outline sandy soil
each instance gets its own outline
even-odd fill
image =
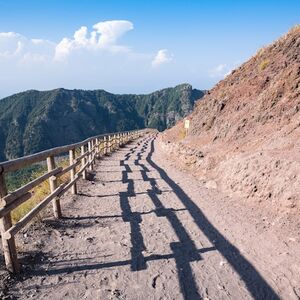
[[[10,279],[2,272],[3,285],[2,298],[39,299],[280,299],[300,299],[300,242],[278,227],[266,216],[220,193],[217,189],[197,180],[191,175],[176,168],[176,162],[168,159],[155,140],[153,136],[148,136],[99,161],[95,167],[95,178],[91,181],[80,181],[78,186],[79,194],[74,196],[68,195],[62,200],[63,213],[65,217],[61,220],[45,219],[36,223],[24,231],[18,243],[22,243],[21,255],[24,272],[19,278]]]

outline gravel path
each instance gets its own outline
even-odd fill
[[[207,189],[201,182],[174,168],[161,151],[157,151],[158,146],[154,135],[149,135],[105,158],[95,166],[95,178],[91,181],[80,181],[78,186],[79,194],[74,196],[69,195],[63,199],[63,212],[65,216],[62,220],[47,219],[27,230],[23,262],[26,271],[21,279],[11,284],[8,294],[21,299],[212,299],[277,299],[281,298],[296,299],[298,291],[293,282],[293,272],[289,269],[290,279],[283,272],[280,263],[276,262],[277,270],[273,271],[272,258],[273,244],[258,237],[257,244],[251,244],[256,234],[252,232],[252,239],[248,240],[248,222],[240,219],[243,215],[243,209],[229,206],[216,191]]]

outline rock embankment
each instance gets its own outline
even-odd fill
[[[207,94],[202,100],[198,102],[194,111],[189,117],[191,127],[189,133],[186,137],[182,122],[178,122],[176,126],[164,133],[161,137],[162,148],[180,161],[186,167],[193,170],[199,178],[208,181],[214,181],[214,185],[231,195],[235,196],[264,210],[272,211],[278,215],[297,216],[300,210],[300,26],[296,26],[284,36],[269,46],[259,50],[255,56],[235,70],[211,90]]]

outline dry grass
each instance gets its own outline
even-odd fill
[[[270,61],[269,60],[265,60],[261,62],[259,66],[259,68],[261,71],[267,68],[270,63]]]
[[[283,40],[287,38],[288,38],[289,34],[290,35],[298,34],[300,31],[300,24],[297,24],[293,26],[281,39]]]
[[[31,210],[48,195],[49,195],[50,191],[49,181],[47,180],[42,183],[31,190],[32,195],[30,199],[19,206],[15,209],[13,210],[11,214],[13,223],[17,222]],[[59,160],[57,164],[58,167],[64,167],[68,166],[69,163],[68,158],[64,158]],[[67,173],[62,176],[58,179],[58,183],[60,184],[66,182],[70,180],[70,175]],[[34,177],[36,178],[44,174],[42,173],[44,172],[37,172]]]
[[[263,52],[264,54],[267,48],[265,45],[264,47],[263,47],[259,49],[258,50],[254,56],[254,57],[257,56],[262,56],[263,54]]]
[[[50,193],[50,190],[48,181],[43,182],[43,183],[36,187],[31,191],[32,195],[32,197],[27,201],[22,204],[15,209],[13,210],[11,214],[13,223],[17,222],[25,215],[31,210],[42,200]]]
[[[31,198],[13,210],[11,214],[13,223],[17,222],[30,211],[50,193],[50,188],[48,179],[30,191],[32,194]],[[65,167],[69,166],[69,158],[70,157],[67,156],[56,159],[56,166],[65,168]],[[59,185],[66,182],[70,181],[70,173],[66,173],[58,178],[58,183]],[[38,178],[45,173],[41,171],[35,173],[33,177]],[[75,156],[78,157],[81,155],[80,149],[76,149]],[[76,172],[79,172],[80,166],[76,166]]]
[[[182,140],[186,137],[186,129],[182,128],[179,130],[178,137],[179,138],[177,139]]]

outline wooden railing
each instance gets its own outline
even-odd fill
[[[88,170],[92,170],[95,163],[95,159],[108,154],[116,150],[121,146],[137,138],[145,133],[145,130],[132,131],[101,135],[89,138],[81,142],[51,149],[31,155],[0,163],[0,226],[3,248],[3,252],[7,269],[11,272],[18,273],[20,270],[14,236],[31,220],[52,201],[54,217],[58,219],[62,217],[60,202],[60,198],[64,193],[70,189],[73,195],[77,193],[76,183],[81,176],[85,180]],[[47,163],[48,172],[12,192],[8,193],[5,181],[5,174],[44,161]],[[50,189],[50,193],[31,210],[16,223],[12,224],[11,212],[16,208],[31,198],[31,190],[46,180],[49,180]],[[69,151],[69,166],[64,168],[56,166],[55,157],[61,156]],[[60,184],[58,182],[59,177],[69,172],[70,176],[70,181]]]

